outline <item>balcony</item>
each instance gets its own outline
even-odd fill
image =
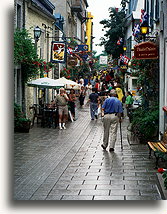
[[[72,0],[71,11],[74,12],[82,12],[83,8],[82,7],[82,1],[80,0]]]

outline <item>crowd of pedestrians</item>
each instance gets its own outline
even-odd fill
[[[101,146],[105,151],[109,146],[109,151],[112,152],[114,151],[117,134],[118,123],[121,123],[122,119],[124,116],[124,106],[127,110],[127,117],[129,114],[129,110],[133,103],[133,98],[131,93],[127,91],[125,95],[124,88],[121,84],[119,80],[110,75],[110,78],[105,76],[105,79],[102,75],[100,78],[98,76],[85,79],[81,78],[77,81],[80,85],[80,89],[78,95],[72,88],[68,94],[63,88],[60,89],[60,93],[55,97],[55,103],[58,107],[59,111],[59,129],[66,129],[65,124],[68,119],[69,110],[74,121],[76,120],[75,116],[76,102],[78,98],[80,107],[83,108],[85,104],[90,106],[90,119],[93,120],[98,119],[99,113],[103,119],[104,134],[103,137],[103,143]]]

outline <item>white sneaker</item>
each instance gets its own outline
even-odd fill
[[[58,128],[61,130],[64,128],[60,127]]]
[[[61,127],[64,129],[66,129],[66,127],[64,126]]]

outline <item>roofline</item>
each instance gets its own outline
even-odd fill
[[[53,3],[48,0],[42,0],[47,4],[54,10],[55,8],[56,7],[52,4]]]
[[[44,10],[41,11],[41,8],[39,7],[34,3],[30,0],[28,4],[28,7],[32,9],[32,10],[36,10],[36,12],[39,11],[37,12],[43,16],[45,16],[47,18],[51,18],[51,20],[55,21],[56,19],[53,14],[52,15],[49,11],[47,12]]]

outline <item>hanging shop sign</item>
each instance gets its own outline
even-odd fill
[[[143,42],[135,46],[134,47],[134,57],[137,59],[157,59],[158,57],[158,50],[156,44],[152,42]]]
[[[108,60],[108,56],[100,56],[99,60],[99,64],[106,64],[107,66]]]
[[[88,51],[88,45],[84,45],[86,44],[82,45],[77,45],[75,49],[76,52],[80,52],[81,50],[81,52],[86,51]]]
[[[66,46],[64,42],[57,42],[53,41],[51,47],[51,62],[56,63],[65,63],[66,59],[65,61],[66,57]]]

